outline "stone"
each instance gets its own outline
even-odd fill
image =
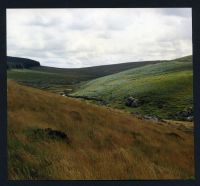
[[[132,108],[136,107],[139,107],[140,106],[140,102],[137,98],[129,97],[126,99],[125,105],[129,107],[134,107]]]
[[[144,117],[143,118],[147,120],[154,121],[152,122],[157,122],[161,121],[161,118],[157,116],[144,115]]]
[[[188,107],[183,110],[176,113],[175,116],[176,118],[185,120],[189,121],[193,121],[193,107]]]

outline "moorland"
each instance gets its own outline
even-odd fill
[[[40,179],[60,180],[65,179],[188,179],[194,179],[194,152],[193,129],[193,87],[192,56],[186,56],[179,59],[158,61],[132,62],[92,67],[68,69],[43,66],[38,62],[30,59],[10,57],[7,58],[7,76],[8,122],[8,171],[9,179],[31,179],[35,180]]]

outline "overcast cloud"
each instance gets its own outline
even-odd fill
[[[43,65],[48,66],[72,68],[118,63],[148,60],[172,59],[192,54],[192,21],[190,8],[171,8],[149,9],[145,8],[137,9],[131,9],[7,9],[7,56],[25,57],[37,60]]]

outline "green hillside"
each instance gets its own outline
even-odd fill
[[[91,81],[87,83],[82,86],[75,92],[71,96],[85,97],[89,98],[102,100],[103,102],[112,107],[123,109],[133,112],[138,112],[142,114],[146,114],[155,115],[159,116],[163,118],[174,118],[176,113],[183,110],[188,107],[191,107],[193,103],[193,87],[192,56],[182,58],[157,64],[155,64],[128,70],[115,74],[99,78]],[[127,107],[125,104],[126,99],[130,96],[136,98],[142,102],[140,106],[136,108]]]
[[[161,61],[138,62],[133,62],[117,64],[98,66],[83,68],[58,68],[42,66],[31,66],[27,69],[25,65],[23,65],[24,68],[21,67],[24,61],[24,58],[15,58],[14,59],[9,57],[8,66],[11,60],[13,62],[8,71],[7,72],[8,79],[12,79],[25,85],[28,85],[34,87],[59,93],[64,92],[69,92],[75,88],[80,83],[100,77],[107,75],[113,74],[125,70],[132,68],[136,68],[138,67],[161,62]],[[26,62],[25,60],[27,66],[30,60],[27,59]],[[21,64],[20,68],[16,68]]]
[[[53,92],[57,92],[59,93],[68,90],[70,91],[73,87],[71,86],[75,84],[78,82],[76,77],[68,75],[69,74],[59,73],[54,73],[46,71],[41,71],[30,69],[13,69],[7,71],[7,75],[8,79],[11,79],[16,81],[22,84],[31,86],[36,88],[53,91]]]
[[[157,64],[155,63],[165,62],[163,61],[144,61],[140,62],[132,62],[115,64],[105,65],[88,67],[80,68],[58,68],[43,66],[31,68],[38,71],[54,73],[65,74],[79,80],[88,80],[104,76],[116,73],[133,68],[135,68],[151,64]]]

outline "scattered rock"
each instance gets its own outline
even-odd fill
[[[139,99],[131,97],[128,97],[126,100],[125,105],[129,107],[138,107],[141,105],[141,101],[140,103]]]
[[[139,119],[143,119],[148,120],[155,122],[167,122],[163,120],[163,119],[158,116],[152,115],[143,115],[137,112],[132,112],[133,115]]]
[[[194,117],[193,119],[193,107],[188,107],[186,108],[182,111],[180,111],[175,114],[175,118],[183,120],[192,121],[193,121]]]
[[[155,116],[145,115],[142,117],[147,120],[153,121],[154,122],[158,122],[163,120],[159,117],[154,115]]]
[[[187,119],[187,121],[193,121],[194,119],[194,117],[193,116],[189,116],[185,119]]]

